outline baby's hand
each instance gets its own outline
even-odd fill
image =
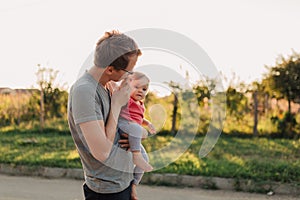
[[[156,130],[154,126],[152,125],[154,124],[149,123],[148,126],[150,134],[155,134],[156,132]]]
[[[146,130],[143,126],[142,131],[142,139],[146,139],[148,137],[148,133],[147,128]]]

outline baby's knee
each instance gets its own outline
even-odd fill
[[[132,133],[128,133],[135,137],[142,138],[143,130],[143,128],[138,124],[134,123],[130,123],[129,127],[130,126],[129,130],[130,128],[131,132]]]

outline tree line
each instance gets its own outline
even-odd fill
[[[300,54],[293,51],[291,55],[285,56],[279,56],[274,66],[266,66],[268,71],[260,82],[254,82],[250,84],[239,83],[235,85],[231,84],[225,91],[226,101],[226,118],[224,122],[223,132],[229,134],[249,135],[253,136],[268,135],[274,135],[280,137],[296,138],[300,136],[299,117],[299,110],[292,110],[294,104],[299,108],[300,98]],[[37,82],[40,89],[32,89],[25,92],[3,92],[0,96],[0,115],[1,121],[0,126],[18,125],[22,122],[26,122],[39,121],[41,130],[43,129],[45,120],[49,120],[56,118],[66,119],[67,111],[68,92],[63,88],[55,84],[55,82],[58,72],[50,68],[42,68],[39,66],[37,73]],[[181,125],[187,126],[183,128],[188,132],[190,126],[188,122],[195,118],[199,118],[200,121],[198,131],[200,135],[206,132],[211,120],[211,114],[212,98],[216,84],[214,79],[207,79],[204,81],[200,81],[188,89],[183,87],[175,82],[169,82],[168,85],[172,90],[172,94],[164,97],[159,97],[154,93],[149,93],[144,104],[148,107],[155,104],[162,105],[165,111],[166,120],[161,131],[166,131],[174,134]],[[285,101],[287,104],[287,110],[283,109],[278,106],[279,101]],[[182,109],[189,109],[189,115],[182,116]],[[192,98],[197,100],[198,108],[192,105]],[[195,109],[199,109],[199,116],[195,114]]]
[[[45,120],[51,120],[57,118],[61,118],[66,119],[67,110],[68,92],[63,88],[55,84],[58,72],[50,68],[42,68],[38,64],[37,77],[37,83],[40,89],[33,89],[11,90],[7,89],[1,92],[0,99],[0,117],[1,119],[0,126],[20,125],[22,123],[32,123],[36,121],[39,121],[40,130],[43,131],[45,125]]]

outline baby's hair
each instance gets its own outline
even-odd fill
[[[133,80],[138,80],[144,78],[145,78],[149,81],[147,82],[150,82],[150,80],[144,73],[140,72],[134,72],[131,77]]]

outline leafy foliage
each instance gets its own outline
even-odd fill
[[[279,57],[277,62],[275,66],[269,68],[269,73],[265,79],[269,82],[270,88],[273,92],[273,95],[277,98],[283,98],[287,99],[290,104],[290,101],[296,102],[300,102],[300,54],[298,54],[294,52],[292,55],[287,58],[285,58],[282,56]],[[290,109],[289,112],[291,112]]]
[[[229,87],[226,93],[227,99],[226,104],[227,102],[227,108],[230,114],[237,118],[239,120],[241,120],[245,114],[246,113],[249,111],[248,99],[243,92],[239,92],[235,89],[231,87]]]
[[[296,133],[295,132],[295,127],[297,123],[296,119],[295,114],[289,113],[291,112],[286,112],[281,120],[278,116],[276,116],[271,118],[272,122],[276,125],[278,130],[280,133],[282,137],[292,138],[294,137]]]
[[[1,119],[0,126],[14,125],[18,125],[22,122],[36,121],[40,116],[41,112],[41,90],[35,89],[25,89],[23,90],[13,90],[8,93],[0,94],[0,117]],[[43,77],[46,75],[50,76],[49,80],[43,79],[40,83],[42,87],[43,101],[45,117],[50,119],[51,118],[66,118],[67,110],[68,92],[54,85],[54,84],[58,71],[53,74],[46,74],[48,73],[52,73],[52,70],[40,69],[44,74],[39,76]]]

